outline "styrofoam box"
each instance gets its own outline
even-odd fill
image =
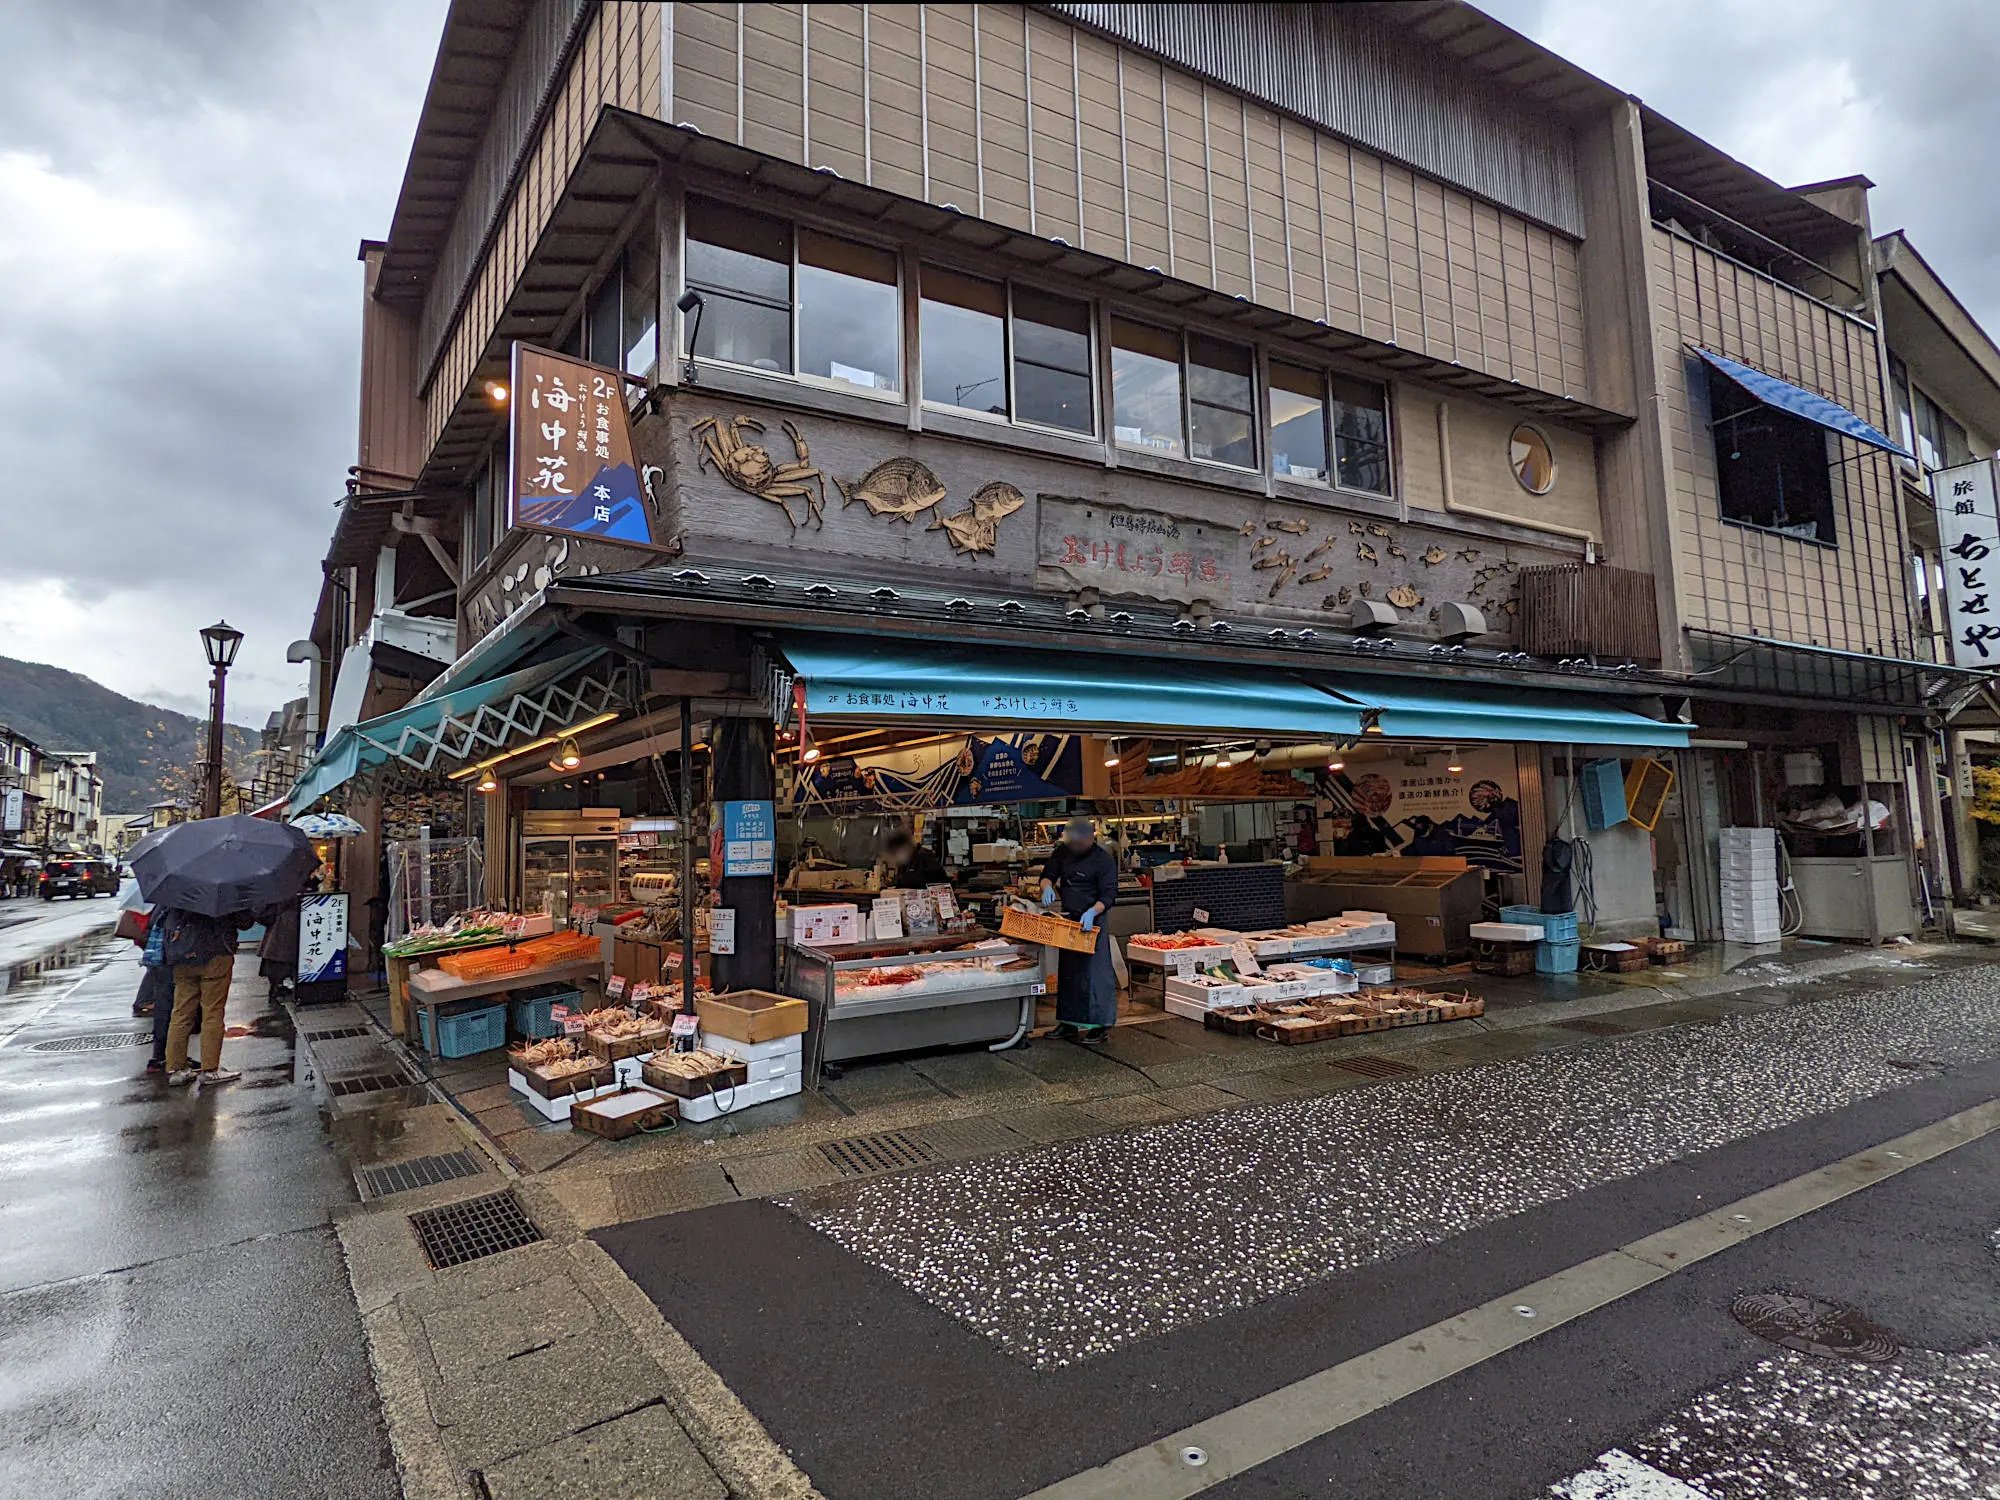
[[[1183,999],[1171,994],[1165,997],[1164,1004],[1167,1011],[1171,1014],[1195,1021],[1201,1021],[1210,1007],[1196,1001]]]
[[[1536,925],[1524,923],[1482,922],[1471,924],[1468,929],[1469,935],[1476,940],[1503,942],[1539,942],[1543,940],[1544,930]]]
[[[804,1038],[799,1033],[758,1043],[750,1043],[704,1031],[700,1038],[700,1045],[707,1050],[747,1062],[753,1063],[774,1058],[790,1058],[796,1066],[802,1057]]]
[[[1259,999],[1274,1000],[1281,998],[1281,986],[1269,985],[1249,986],[1237,985],[1203,986],[1169,977],[1164,982],[1166,995],[1205,1008],[1241,1007]]]
[[[802,1092],[802,1073],[793,1072],[759,1082],[751,1082],[707,1096],[681,1099],[679,1103],[680,1118],[699,1123]]]
[[[1223,945],[1196,948],[1162,949],[1128,942],[1125,950],[1128,963],[1165,968],[1172,968],[1177,957],[1190,954],[1198,966],[1219,962],[1229,957],[1229,949]]]
[[[570,1116],[572,1103],[577,1099],[588,1100],[618,1092],[621,1085],[617,1082],[556,1099],[547,1099],[530,1088],[518,1070],[508,1069],[508,1080],[511,1088],[539,1113],[551,1121],[567,1120]]]
[[[1342,919],[1350,921],[1364,921],[1371,925],[1378,925],[1391,922],[1388,914],[1383,912],[1355,909],[1353,910],[1343,910],[1340,914]]]

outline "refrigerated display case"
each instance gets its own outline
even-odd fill
[[[529,835],[522,837],[521,898],[525,910],[541,909],[545,894],[553,894],[552,915],[566,919],[572,905],[597,907],[619,900],[619,853],[617,836]]]
[[[519,903],[523,910],[532,911],[547,909],[556,917],[566,920],[571,896],[571,839],[567,836],[523,836]]]
[[[786,950],[786,992],[808,1001],[808,1077],[816,1078],[821,1063],[938,1046],[990,1041],[996,1051],[1019,1042],[1033,1022],[1035,998],[1046,991],[1039,945],[1021,945],[982,932]]]
[[[571,900],[576,905],[602,906],[619,899],[619,861],[618,838],[614,835],[571,838]]]

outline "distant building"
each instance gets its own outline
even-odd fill
[[[8,726],[0,723],[0,845],[21,845],[31,841],[40,830],[42,801],[41,778],[43,753],[37,743]]]
[[[39,842],[45,849],[73,852],[89,852],[101,849],[103,810],[103,785],[95,751],[47,751],[42,755]]]

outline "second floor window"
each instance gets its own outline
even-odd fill
[[[1827,433],[1814,424],[1761,403],[1730,380],[1711,374],[1708,381],[1720,511],[1724,520],[1830,546],[1836,540]]]
[[[685,261],[685,283],[703,298],[693,354],[776,374],[791,374],[792,234],[787,222],[694,198],[687,202]]]
[[[1185,444],[1180,334],[1116,317],[1111,324],[1114,431],[1118,446],[1176,457],[1185,456]]]

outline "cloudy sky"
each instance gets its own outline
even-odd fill
[[[334,507],[354,451],[360,238],[384,234],[445,7],[438,0],[0,0],[0,454],[0,654],[72,667],[130,695],[201,712],[206,674],[195,632],[221,614],[249,634],[232,681],[231,718],[253,723],[303,685],[283,650],[305,630]],[[2000,331],[2000,195],[1991,191],[2000,117],[2000,4],[1974,0],[1485,0],[1485,8],[1783,182],[1864,172],[1876,180],[1876,228],[1904,227],[1986,326]]]

